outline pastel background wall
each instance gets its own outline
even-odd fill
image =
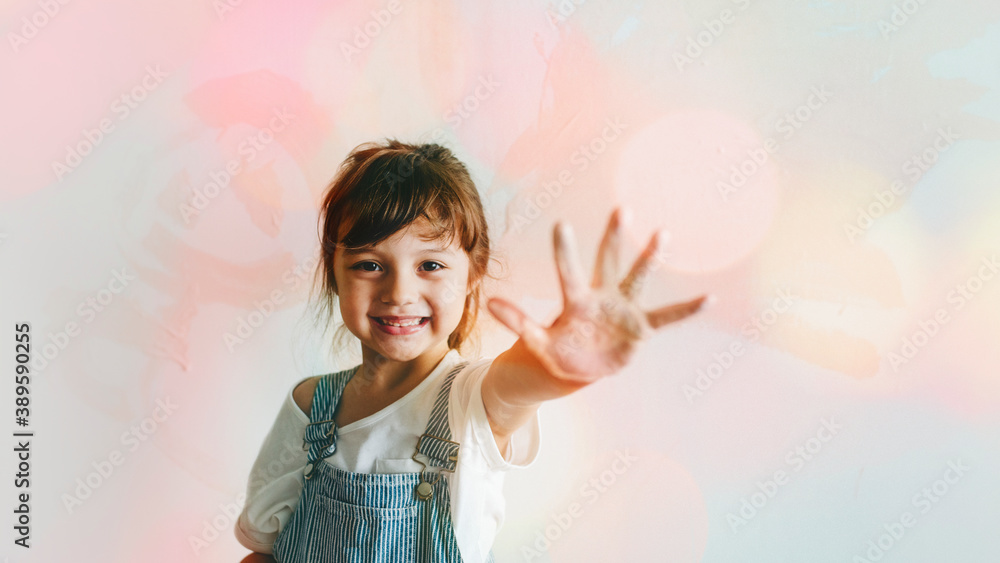
[[[986,0],[619,2],[266,2],[255,0],[41,2],[3,2],[0,251],[3,377],[2,426],[14,433],[14,324],[31,323],[31,550],[14,545],[14,437],[3,443],[2,555],[13,561],[237,561],[246,553],[230,532],[255,454],[288,388],[301,377],[354,364],[349,355],[330,362],[305,310],[314,261],[317,199],[345,154],[359,142],[388,137],[448,144],[474,171],[508,275],[493,291],[519,303],[542,322],[561,306],[550,240],[557,218],[574,224],[588,268],[611,208],[626,204],[634,213],[625,259],[630,262],[658,225],[671,232],[666,259],[640,297],[648,308],[711,291],[718,301],[696,317],[658,332],[624,373],[543,408],[543,451],[533,467],[507,476],[508,518],[495,546],[498,561],[907,561],[996,561],[1000,555],[1000,345],[1000,4]],[[481,353],[495,356],[513,337],[486,318]]]

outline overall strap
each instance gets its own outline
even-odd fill
[[[310,421],[306,428],[304,437],[303,448],[309,447],[308,462],[306,466],[305,477],[310,478],[316,464],[336,451],[336,425],[334,419],[337,406],[347,383],[360,366],[323,376],[317,383],[310,411]]]
[[[452,437],[448,418],[450,390],[455,377],[468,364],[466,360],[456,365],[446,376],[441,386],[424,434],[419,437],[414,456],[421,453],[429,458],[429,465],[449,471],[454,471],[458,460],[460,444],[451,440]]]

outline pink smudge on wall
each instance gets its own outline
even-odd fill
[[[630,138],[621,158],[615,183],[620,199],[635,209],[637,226],[642,233],[661,226],[671,234],[667,267],[684,272],[703,273],[727,268],[749,256],[763,240],[775,217],[779,196],[777,177],[772,160],[759,136],[751,127],[721,112],[701,109],[690,109],[669,114],[650,124]]]
[[[243,123],[258,129],[257,144],[266,145],[273,141],[278,144],[295,160],[310,186],[323,187],[329,180],[333,171],[328,161],[314,171],[313,162],[319,155],[324,141],[332,129],[333,123],[326,110],[315,101],[312,96],[293,80],[268,70],[260,70],[208,81],[195,88],[184,97],[185,102],[208,127],[219,129],[219,138],[223,137],[229,127]],[[274,201],[273,190],[267,190],[262,199]],[[233,156],[237,156],[241,149],[233,146]],[[247,196],[254,198],[251,191]]]

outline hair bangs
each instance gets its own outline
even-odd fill
[[[468,227],[462,219],[461,201],[451,195],[450,191],[440,188],[446,179],[437,174],[432,165],[414,166],[412,154],[393,154],[373,163],[358,180],[363,189],[355,190],[344,204],[342,216],[338,222],[344,231],[337,245],[343,248],[365,248],[378,244],[422,217],[428,221],[435,233],[426,240],[441,240],[450,245],[456,233],[460,234],[460,244],[467,252],[473,244]]]

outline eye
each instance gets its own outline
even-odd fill
[[[427,271],[437,271],[445,268],[445,266],[437,262],[431,261],[423,262],[423,266],[429,270]]]
[[[380,268],[378,264],[374,262],[368,261],[363,261],[351,266],[351,270],[356,270],[370,272],[377,271],[378,268]]]

